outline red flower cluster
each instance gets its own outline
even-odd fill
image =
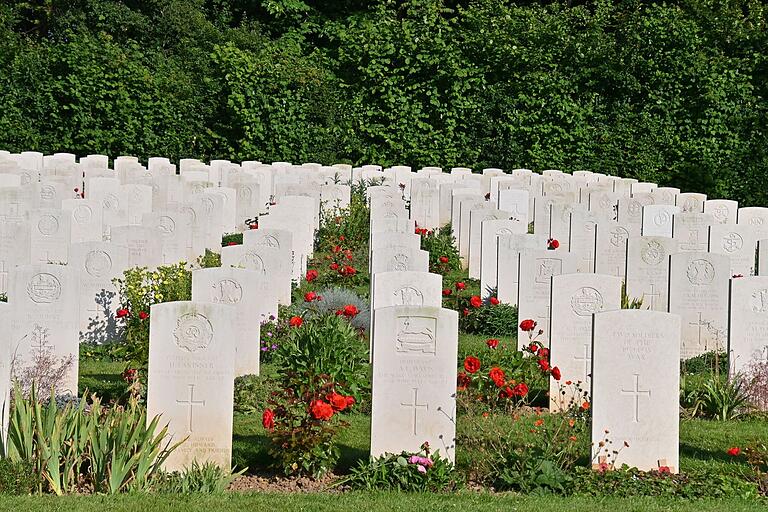
[[[332,405],[324,401],[320,400],[314,400],[310,405],[310,413],[315,419],[320,420],[327,421],[333,416],[334,412]]]
[[[262,424],[264,428],[270,431],[274,429],[275,422],[274,421],[275,416],[274,412],[270,409],[265,409],[262,416]]]
[[[347,408],[355,404],[355,399],[351,396],[346,396],[333,392],[327,396],[326,399],[330,404],[335,412],[340,412]]]
[[[486,342],[487,346],[492,349],[496,349],[497,348],[499,344],[499,340],[497,339],[488,339]]]
[[[489,301],[491,305],[498,305],[500,302],[498,298],[494,296],[490,297]]]
[[[302,317],[298,316],[292,316],[289,321],[289,325],[292,327],[299,327],[303,324],[303,320]]]
[[[304,294],[304,301],[309,303],[318,300],[320,300],[320,296],[315,292],[311,291]]]
[[[547,242],[547,247],[549,250],[553,250],[558,249],[560,245],[558,240],[554,239],[548,239]]]
[[[138,316],[140,320],[144,320],[148,318],[150,314],[144,311],[140,311],[138,315]]]
[[[503,370],[497,367],[493,367],[489,372],[489,377],[494,383],[498,387],[502,387],[506,384],[505,378],[505,374]]]
[[[471,381],[470,376],[463,372],[459,372],[457,376],[457,390],[462,391],[466,390]]]
[[[466,284],[463,282],[456,282],[455,285],[456,290],[458,290],[460,291],[465,289],[466,288]]]
[[[442,290],[442,295],[445,296],[449,296],[452,294],[452,290],[448,288]]]
[[[315,280],[318,276],[319,274],[317,270],[311,269],[306,272],[306,274],[305,278],[307,282],[311,282]]]
[[[478,308],[482,306],[482,300],[479,296],[475,295],[470,298],[470,303],[474,308]]]
[[[535,328],[537,324],[534,320],[530,319],[526,319],[522,321],[521,320],[520,326],[519,326],[522,331],[527,331],[525,332],[531,331]]]
[[[353,255],[351,250],[349,249],[342,249],[342,247],[338,245],[337,245],[333,247],[332,252],[335,254],[341,253],[341,256],[347,260],[351,261],[353,259]]]
[[[334,313],[338,316],[344,316],[350,319],[355,317],[360,311],[355,305],[349,304],[338,310]]]
[[[557,366],[550,367],[549,358],[549,349],[542,347],[537,343],[531,343],[528,348],[528,350],[539,358],[538,363],[539,367],[542,372],[548,372],[556,380],[561,380],[561,372]]]
[[[233,241],[231,241],[226,244],[228,246],[233,246],[238,245],[237,242]]]
[[[354,267],[349,265],[345,265],[339,270],[339,274],[343,275],[344,276],[351,276],[356,275],[357,271]]]
[[[469,356],[465,358],[464,365],[465,370],[470,373],[473,374],[479,371],[481,364],[479,359],[473,356]]]
[[[449,259],[448,257],[444,256],[440,256],[439,259],[440,263],[448,263]]]
[[[130,313],[128,309],[122,308],[124,309],[121,309],[117,310],[116,315],[117,318],[122,318],[130,316]]]
[[[137,369],[129,368],[130,369],[126,369],[122,374],[122,377],[125,382],[131,383],[135,381],[137,379],[138,375],[138,371]]]
[[[511,398],[515,396],[523,397],[528,394],[529,390],[528,386],[524,383],[520,383],[512,388],[508,386],[503,389],[499,392],[499,398]]]
[[[740,448],[738,447],[732,447],[727,450],[728,455],[733,456],[738,456],[741,452]]]
[[[422,235],[428,235],[432,233],[432,231],[425,228],[421,228],[417,227],[415,229],[415,234]]]

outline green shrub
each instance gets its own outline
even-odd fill
[[[681,361],[681,375],[699,375],[708,374],[727,375],[729,362],[726,353],[707,352],[703,354]]]
[[[336,485],[347,485],[356,490],[418,492],[454,492],[462,486],[462,482],[453,465],[449,460],[441,457],[438,452],[430,455],[428,448],[418,453],[403,452],[398,455],[386,455],[367,461],[360,461],[357,466],[351,470],[351,475],[340,480]]]
[[[296,307],[304,318],[312,318],[318,316],[337,315],[337,311],[343,311],[346,306],[353,305],[359,313],[347,317],[351,325],[361,333],[366,333],[370,326],[370,319],[369,302],[350,289],[337,287],[331,288],[322,288],[315,292],[320,298],[307,302],[305,299],[302,303],[297,303]]]
[[[751,409],[749,398],[741,381],[737,379],[729,381],[724,377],[714,376],[703,382],[684,377],[681,380],[681,405],[688,410],[691,416],[696,416],[723,421],[739,418],[748,413]]]
[[[7,458],[0,458],[0,494],[5,495],[26,495],[32,493],[37,486],[38,483],[33,464],[28,461],[24,461],[20,460],[14,461]]]
[[[316,235],[316,250],[323,252],[330,252],[334,246],[341,244],[363,257],[368,249],[370,226],[370,211],[367,204],[366,195],[367,183],[356,183],[351,188],[350,204],[347,208],[339,209],[325,209],[321,211],[320,225]]]
[[[461,271],[461,262],[455,240],[452,234],[452,229],[450,224],[433,231],[421,232],[421,249],[429,252],[429,271],[444,276],[452,272]]]
[[[163,473],[153,479],[152,488],[155,492],[173,494],[220,494],[224,492],[236,477],[240,476],[243,472],[235,473],[225,470],[211,462],[200,463],[193,461],[191,465],[181,472]]]
[[[249,375],[236,377],[234,385],[234,411],[241,414],[251,414],[261,410],[273,392],[277,389],[274,380],[263,376]]]

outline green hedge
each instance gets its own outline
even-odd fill
[[[761,186],[761,174],[768,166],[768,9],[758,0],[685,0],[654,4],[640,0],[512,3],[500,0],[377,0],[152,0],[40,0],[0,3],[0,147],[7,149],[184,157],[363,163],[579,170],[585,169],[633,177],[738,200],[747,206],[768,204],[768,190]]]

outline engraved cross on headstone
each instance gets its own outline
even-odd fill
[[[702,343],[702,327],[708,326],[708,322],[702,321],[702,312],[698,312],[698,320],[696,321],[689,322],[689,325],[697,327],[697,341],[699,347]]]
[[[589,344],[585,343],[584,346],[584,355],[582,356],[574,355],[574,360],[583,362],[584,367],[583,374],[586,378],[590,378],[590,368],[592,359],[590,355]]]
[[[50,255],[50,251],[51,250],[47,249],[44,252],[44,256],[40,256],[39,261],[42,263],[49,263],[53,262]]]
[[[591,249],[586,252],[584,258],[583,256],[582,261],[586,263],[588,271],[591,272],[593,271],[593,263],[594,257],[593,252]]]
[[[639,374],[633,374],[633,389],[628,390],[624,389],[621,390],[621,394],[625,396],[630,396],[634,398],[634,413],[633,422],[638,424],[639,420],[639,404],[640,396],[645,396],[650,399],[651,394],[651,390],[641,390],[639,384]]]
[[[655,284],[651,282],[650,287],[650,292],[643,292],[643,301],[646,297],[650,298],[649,310],[655,310],[656,304],[656,297],[660,297],[660,293],[655,290]]]
[[[412,408],[413,412],[413,435],[418,435],[417,426],[417,415],[418,409],[428,410],[428,404],[418,404],[418,388],[413,388],[413,399],[412,403],[401,403],[400,405],[403,407],[408,407]]]
[[[194,400],[194,384],[188,384],[189,392],[189,398],[186,400],[176,400],[176,403],[180,405],[188,405],[188,424],[187,428],[189,433],[193,432],[193,407],[197,405],[198,406],[205,406],[206,400]]]

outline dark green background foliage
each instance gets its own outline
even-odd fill
[[[24,2],[0,1],[0,147],[7,149],[152,156],[394,164],[579,170],[584,169],[634,177],[741,201],[744,205],[768,203],[768,189],[762,186],[761,174],[768,166],[768,9],[758,0],[677,0],[658,5],[636,0],[572,2],[508,2],[500,0],[304,0],[32,0]]]

